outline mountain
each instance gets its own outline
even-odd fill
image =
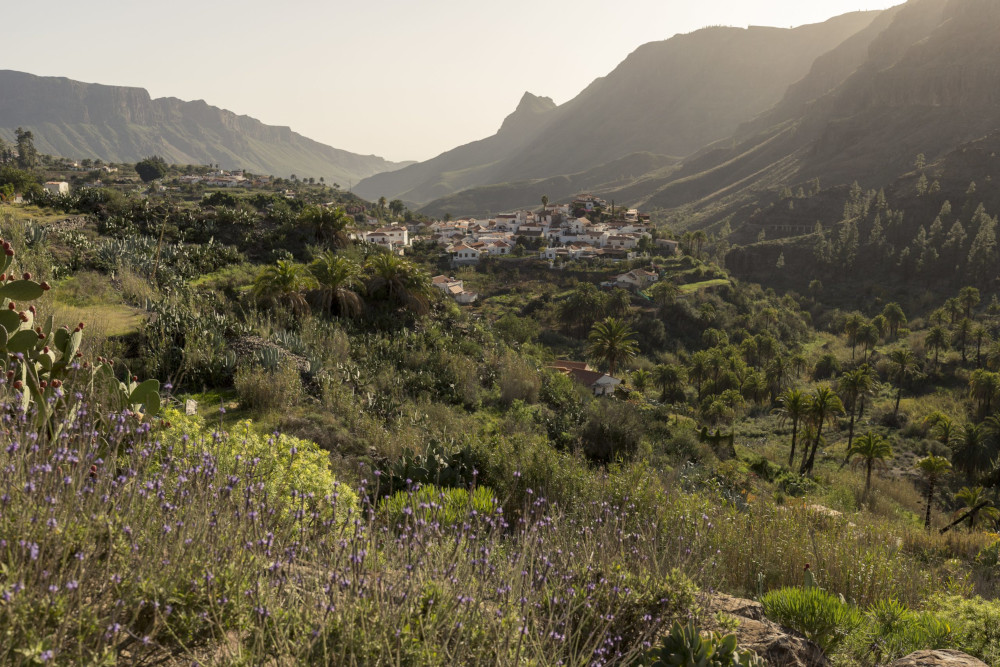
[[[374,176],[361,182],[355,191],[369,199],[384,196],[420,205],[467,188],[582,173],[639,152],[681,158],[712,142],[731,136],[741,125],[778,103],[790,85],[804,77],[815,59],[866,28],[878,16],[878,12],[856,12],[818,24],[789,29],[753,27],[747,29],[715,27],[641,46],[605,77],[596,80],[576,97],[560,107],[527,93],[496,135],[458,148],[394,173]]]
[[[253,118],[208,105],[205,101],[186,102],[175,98],[152,99],[145,89],[83,83],[64,78],[46,77],[0,69],[0,136],[12,141],[16,127],[32,130],[39,152],[74,158],[97,158],[111,162],[134,162],[156,153],[168,162],[182,164],[218,164],[224,168],[243,168],[253,172],[287,177],[293,174],[344,184],[407,165],[390,162],[376,156],[364,156],[333,148],[307,138],[286,127],[268,126]]]
[[[705,148],[668,173],[650,174],[628,187],[605,194],[650,207],[692,206],[718,209],[714,219],[733,213],[767,190],[817,179],[825,186],[845,185],[857,181],[866,188],[889,187],[902,175],[913,170],[915,157],[921,153],[930,164],[1000,128],[1000,43],[994,38],[1000,27],[1000,4],[992,0],[911,0],[872,24],[873,30],[858,36],[858,43],[834,50],[824,66],[821,58],[806,78],[791,87],[780,104],[745,126],[728,141]],[[835,59],[842,56],[840,68],[826,66]],[[862,56],[848,76],[844,74]]]

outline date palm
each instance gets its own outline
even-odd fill
[[[285,260],[278,260],[275,265],[265,267],[254,280],[253,293],[258,300],[273,306],[280,306],[287,307],[296,317],[309,313],[309,307],[304,295],[305,291],[315,286],[315,281],[303,265]]]
[[[928,348],[934,351],[934,364],[937,369],[939,365],[939,354],[941,350],[947,350],[950,342],[950,337],[947,331],[943,326],[938,325],[931,328],[926,336],[925,343]]]
[[[316,289],[311,292],[322,310],[331,314],[335,312],[341,316],[356,317],[362,312],[363,302],[358,292],[361,286],[360,276],[361,272],[360,266],[354,261],[337,255],[330,251],[324,251],[309,265],[309,271],[316,281]]]
[[[986,489],[980,485],[973,487],[964,487],[955,494],[955,499],[961,503],[966,508],[971,511],[969,518],[969,527],[972,531],[975,527],[976,519],[981,516],[987,519],[995,520],[1000,519],[1000,510],[991,504],[979,507],[984,502],[991,502],[986,496]]]
[[[792,467],[794,460],[799,424],[810,415],[811,397],[800,389],[786,389],[777,399],[779,406],[774,412],[780,416],[781,422],[792,421],[792,438],[788,466]]]
[[[844,373],[840,378],[838,385],[839,392],[844,398],[850,416],[849,429],[849,437],[847,447],[847,454],[841,467],[843,468],[849,461],[854,432],[856,418],[860,418],[860,411],[863,410],[864,397],[871,392],[874,386],[874,376],[870,367],[866,364],[858,368]]]
[[[969,384],[969,396],[977,401],[977,411],[980,419],[991,413],[993,401],[1000,395],[1000,377],[997,373],[979,369],[971,373]]]
[[[396,255],[385,252],[380,252],[369,258],[366,268],[370,275],[368,282],[368,295],[382,295],[391,303],[401,306],[419,315],[429,312],[431,283],[426,273],[414,264]]]
[[[810,410],[810,416],[815,429],[815,435],[812,446],[808,451],[808,456],[804,456],[800,471],[801,475],[811,474],[814,466],[815,457],[822,435],[822,430],[826,421],[832,421],[836,415],[844,412],[844,408],[840,398],[828,387],[819,387],[813,392]]]
[[[588,337],[588,354],[596,359],[608,368],[608,374],[613,376],[619,366],[630,362],[638,353],[638,345],[635,340],[636,332],[623,320],[613,317],[607,317],[602,321],[595,324]]]
[[[875,466],[885,467],[885,460],[892,457],[893,453],[890,443],[887,439],[873,432],[868,432],[860,437],[848,450],[847,457],[848,461],[852,458],[864,465],[866,470],[866,479],[865,488],[862,498],[862,504],[866,501],[870,492],[872,471]]]
[[[940,480],[951,468],[951,464],[946,458],[938,456],[932,454],[917,461],[916,466],[927,484],[926,499],[925,522],[924,527],[929,531],[931,523],[931,509],[935,490],[937,484]]]
[[[345,229],[354,221],[346,213],[343,208],[338,207],[334,208],[319,206],[307,206],[299,216],[300,223],[312,229],[317,242],[327,242],[342,247],[346,246],[349,242]]]
[[[888,326],[890,336],[896,339],[900,327],[906,325],[907,319],[902,309],[899,304],[895,302],[891,302],[884,307],[882,314]]]
[[[641,393],[647,389],[652,380],[652,374],[648,371],[644,369],[638,369],[631,374],[631,381],[634,388]]]
[[[894,410],[894,415],[898,416],[899,406],[903,387],[906,381],[918,374],[916,357],[910,349],[906,347],[902,347],[891,351],[889,355],[890,370],[897,387],[897,393]]]
[[[653,375],[653,381],[661,390],[661,402],[665,403],[673,397],[677,395],[679,387],[685,380],[686,373],[683,367],[670,364],[660,364],[654,368]]]

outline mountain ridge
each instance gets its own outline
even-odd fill
[[[11,139],[17,126],[34,132],[36,146],[43,152],[71,158],[93,157],[112,162],[133,162],[155,153],[170,162],[185,164],[213,164],[287,177],[291,174],[321,176],[332,181],[353,182],[380,172],[400,168],[408,163],[393,163],[375,155],[363,156],[322,144],[293,131],[290,127],[267,125],[252,117],[210,105],[205,100],[185,101],[175,97],[153,98],[144,88],[78,82],[64,77],[43,77],[11,70],[0,70],[0,87],[5,93],[0,99],[0,136]]]

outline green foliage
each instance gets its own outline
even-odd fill
[[[683,627],[679,622],[674,622],[670,634],[663,637],[660,645],[652,650],[647,657],[651,667],[736,667],[741,666],[764,667],[766,663],[752,651],[739,651],[736,637],[733,633],[723,637],[716,633],[703,637],[692,621]]]
[[[992,665],[1000,663],[1000,602],[993,600],[986,600],[978,596],[967,598],[955,595],[936,595],[927,602],[927,609],[935,614],[937,618],[951,626],[957,635],[956,648],[975,656]]]
[[[414,486],[411,490],[402,490],[383,500],[379,506],[379,511],[390,526],[398,526],[423,521],[443,527],[454,528],[476,516],[486,519],[497,514],[501,507],[492,490],[482,486],[471,489],[438,487],[432,484]]]
[[[143,182],[148,183],[166,175],[168,171],[168,166],[165,160],[158,156],[154,155],[146,158],[135,164],[136,173],[139,175]]]
[[[448,450],[444,443],[432,440],[424,454],[418,454],[408,449],[394,462],[386,462],[380,467],[379,494],[389,495],[410,489],[415,485],[427,487],[434,486],[449,488],[467,488],[476,482],[475,456],[473,450],[467,447],[452,451]]]
[[[311,441],[284,435],[262,435],[251,420],[244,420],[227,430],[212,429],[200,417],[184,415],[174,409],[165,410],[163,417],[172,425],[161,436],[162,442],[180,455],[198,459],[204,451],[209,451],[217,458],[220,469],[240,470],[248,463],[253,466],[253,478],[261,480],[270,495],[284,500],[292,507],[304,507],[328,517],[335,507],[337,517],[346,518],[349,512],[356,511],[358,504],[357,494],[347,486],[338,482],[330,467],[328,454]]]
[[[848,634],[860,625],[863,619],[857,608],[845,602],[841,598],[816,587],[803,588],[787,587],[766,593],[761,599],[766,614],[771,619],[800,632],[816,644],[828,655],[835,651]]]

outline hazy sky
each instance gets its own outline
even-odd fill
[[[526,90],[565,103],[598,76],[604,76],[639,45],[711,25],[767,25],[788,27],[817,22],[851,11],[886,8],[902,0],[512,0],[485,2],[478,0],[176,0],[167,3],[136,0],[52,0],[21,3],[0,44],[0,68],[99,83],[144,87],[155,97],[197,99],[277,125],[287,125],[307,136],[342,149],[399,160],[426,159],[455,146],[493,134]]]

